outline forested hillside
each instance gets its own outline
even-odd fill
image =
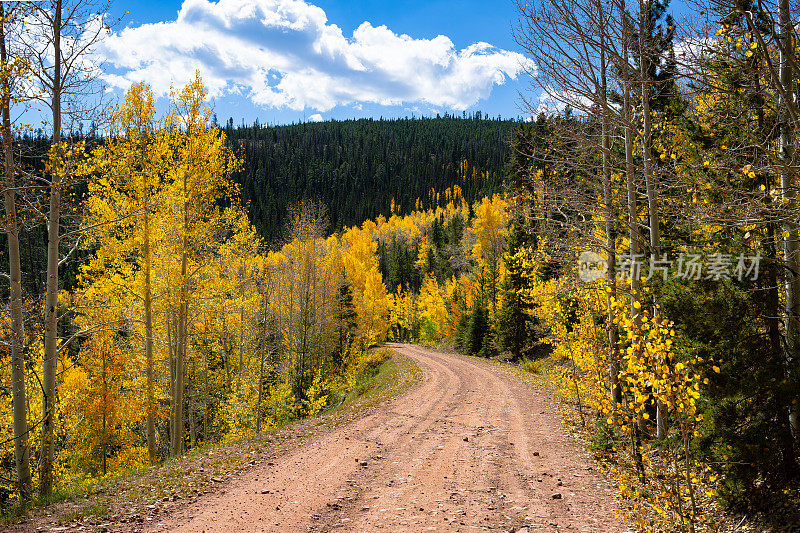
[[[234,127],[231,120],[223,129],[230,144],[243,161],[243,167],[233,177],[241,186],[242,197],[261,236],[270,241],[280,236],[288,205],[311,198],[327,208],[331,231],[357,224],[381,214],[389,216],[392,202],[401,210],[409,212],[420,198],[425,204],[432,189],[439,191],[458,184],[468,202],[499,190],[502,183],[502,171],[508,157],[508,147],[516,122],[486,119],[477,113],[465,119],[449,116],[425,119],[376,120],[368,119],[311,123],[272,127],[258,125]]]

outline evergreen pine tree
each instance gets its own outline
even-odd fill
[[[485,304],[482,300],[477,300],[474,304],[472,312],[470,316],[464,343],[468,355],[474,355],[489,356],[492,349],[491,339],[489,339],[491,332],[488,317],[488,311]]]
[[[527,286],[523,276],[521,261],[517,255],[519,251],[526,243],[527,237],[524,230],[521,226],[522,221],[514,219],[508,239],[508,249],[505,259],[507,274],[503,283],[501,295],[502,303],[499,319],[498,339],[501,347],[512,353],[515,359],[519,358],[530,336],[530,327],[531,319],[528,312],[530,307],[522,297],[522,290]]]
[[[338,290],[336,306],[336,320],[337,344],[333,356],[333,362],[338,365],[341,365],[350,347],[351,340],[357,325],[357,313],[354,306],[352,284],[344,278]]]

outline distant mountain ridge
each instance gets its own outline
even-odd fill
[[[228,141],[243,160],[243,167],[235,176],[250,212],[252,222],[264,238],[273,242],[280,238],[288,205],[309,198],[327,206],[332,231],[389,213],[393,199],[399,211],[407,212],[415,207],[417,199],[429,199],[431,189],[440,191],[457,184],[468,201],[496,192],[502,187],[503,169],[509,158],[509,142],[519,121],[486,118],[477,113],[467,118],[447,117],[381,120],[369,119],[307,123],[283,126],[234,126],[230,121],[224,127]]]

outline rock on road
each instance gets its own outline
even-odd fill
[[[518,531],[584,531],[611,532],[626,530],[621,520],[614,519],[614,494],[583,449],[568,435],[551,399],[486,361],[430,351],[413,345],[391,344],[395,350],[416,360],[425,371],[422,383],[403,396],[382,405],[364,417],[314,437],[265,465],[253,468],[239,479],[231,480],[224,493],[210,494],[152,526],[154,531],[202,532],[379,531]]]

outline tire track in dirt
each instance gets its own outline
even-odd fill
[[[531,531],[625,531],[624,525],[615,518],[613,492],[595,470],[588,455],[568,435],[549,398],[484,360],[433,352],[411,345],[390,345],[393,349],[418,361],[426,373],[419,387],[349,424],[311,438],[308,442],[226,484],[223,492],[212,494],[154,524],[150,529],[189,532],[280,531],[514,531],[525,526]]]

